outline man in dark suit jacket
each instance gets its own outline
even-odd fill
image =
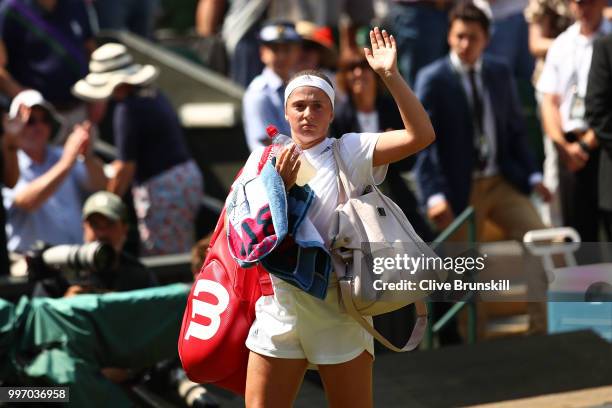
[[[545,228],[527,196],[534,189],[546,200],[551,196],[541,182],[542,176],[526,142],[526,132],[512,74],[505,64],[482,54],[489,40],[489,20],[482,10],[469,2],[460,4],[451,11],[448,40],[451,50],[450,55],[436,61],[423,69],[418,75],[415,90],[429,114],[437,136],[436,142],[419,154],[415,168],[420,189],[428,210],[428,217],[442,230],[470,204],[475,208],[478,239],[482,241],[485,221],[491,221],[503,230],[507,238],[521,240],[527,230]]]
[[[599,206],[603,214],[608,240],[612,241],[612,189],[611,185],[612,171],[612,33],[595,41],[594,45],[586,97],[586,115],[590,126],[595,132],[598,141],[601,147],[599,170]]]

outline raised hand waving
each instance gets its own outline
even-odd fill
[[[364,49],[366,58],[371,68],[381,76],[386,77],[390,76],[397,71],[397,49],[395,40],[393,36],[388,34],[385,30],[381,30],[376,26],[370,33],[371,49],[367,48]]]

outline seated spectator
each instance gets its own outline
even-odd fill
[[[114,141],[118,151],[118,159],[113,163],[114,173],[106,189],[122,197],[131,185],[141,243],[141,255],[154,255],[189,252],[194,241],[195,229],[195,219],[202,197],[203,183],[199,168],[189,154],[179,120],[172,106],[164,94],[152,86],[158,74],[158,69],[150,65],[142,66],[133,62],[124,45],[109,42],[97,49],[92,55],[89,75],[75,84],[73,88],[74,94],[86,100],[103,101],[111,98],[116,102],[113,119]]]
[[[546,134],[553,142],[559,156],[558,172],[559,176],[559,191],[563,224],[574,227],[585,242],[593,242],[599,239],[599,223],[597,175],[600,151],[595,133],[585,118],[585,99],[594,41],[598,37],[612,32],[612,24],[604,18],[603,13],[607,3],[606,0],[593,0],[585,1],[571,0],[569,6],[577,21],[555,39],[547,54],[543,70],[536,88],[543,96],[541,107],[543,126]]]
[[[128,213],[125,205],[118,196],[110,192],[100,191],[89,197],[83,207],[83,217],[84,243],[99,241],[111,245],[118,256],[117,262],[112,269],[96,274],[87,285],[69,282],[62,276],[41,281],[34,290],[34,296],[43,296],[52,297],[71,296],[84,293],[101,293],[111,291],[125,291],[150,287],[157,285],[156,277],[136,258],[126,252],[124,248],[128,231]]]
[[[4,204],[7,211],[7,222],[6,229],[9,251],[22,252],[27,251],[35,241],[40,240],[52,245],[75,243],[81,243],[83,234],[80,222],[82,198],[90,192],[103,189],[106,183],[101,161],[92,154],[90,143],[90,124],[86,123],[76,126],[63,147],[52,146],[48,144],[57,115],[52,105],[47,102],[37,90],[26,90],[16,96],[11,105],[10,118],[19,117],[25,124],[19,135],[19,149],[17,155],[20,174],[16,185],[12,188],[3,188]]]
[[[0,173],[1,171],[0,187],[5,186],[9,188],[13,188],[17,182],[19,177],[19,170],[17,156],[19,131],[23,128],[23,124],[19,118],[9,119],[5,115],[3,123],[3,134],[0,141],[1,146],[0,161]],[[10,265],[8,255],[5,230],[6,220],[6,214],[4,205],[0,205],[0,275],[8,274]]]
[[[55,108],[62,116],[64,121],[55,138],[62,143],[75,126],[88,118],[95,122],[97,118],[88,111],[88,107],[73,96],[70,91],[72,84],[87,73],[87,66],[89,55],[95,48],[94,33],[90,23],[88,2],[77,0],[48,1],[40,0],[22,0],[18,1],[6,0],[0,4],[0,92],[12,99],[20,92],[28,88],[37,89]]]
[[[275,22],[266,24],[260,31],[260,57],[265,66],[261,74],[254,79],[248,87],[243,97],[243,122],[247,144],[251,152],[259,147],[270,143],[266,130],[267,126],[271,124],[275,125],[282,134],[290,134],[289,124],[285,118],[284,109],[284,88],[294,70],[299,54],[299,44],[301,39],[292,23]]]
[[[417,77],[416,92],[429,114],[436,133],[436,142],[418,156],[416,167],[417,179],[430,218],[439,230],[443,230],[469,205],[474,206],[477,228],[477,238],[483,239],[485,221],[489,221],[501,228],[509,239],[521,240],[525,232],[544,227],[527,195],[534,189],[547,201],[550,192],[541,184],[542,177],[527,144],[524,124],[512,74],[506,64],[483,54],[489,38],[489,20],[483,11],[469,1],[459,5],[451,11],[449,35],[450,56],[445,57],[424,68]]]

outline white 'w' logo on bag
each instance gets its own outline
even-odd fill
[[[204,316],[211,321],[208,325],[198,323],[194,320],[190,321],[187,331],[185,335],[185,340],[188,340],[192,336],[201,340],[207,340],[213,337],[219,328],[221,323],[220,314],[224,312],[229,304],[229,294],[225,288],[220,284],[211,280],[201,279],[197,281],[193,294],[191,315],[191,319],[195,319],[196,315]],[[213,304],[196,299],[203,292],[210,293],[218,299],[218,304]]]

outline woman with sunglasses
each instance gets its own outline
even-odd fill
[[[53,132],[58,126],[59,119],[52,105],[44,99],[38,91],[26,90],[17,95],[12,101],[9,116],[16,127],[18,152],[17,156],[20,175],[14,188],[3,188],[4,204],[7,211],[7,221],[6,228],[9,251],[22,253],[30,249],[37,239],[52,245],[82,242],[81,207],[83,198],[90,192],[103,189],[106,183],[101,161],[93,156],[90,144],[90,134],[91,124],[76,125],[63,147],[53,146],[48,144]]]
[[[256,304],[256,316],[245,345],[250,349],[245,396],[247,407],[287,407],[292,405],[309,364],[318,366],[330,407],[372,407],[372,384],[373,339],[348,315],[339,310],[336,282],[332,271],[325,297],[323,301],[271,274],[275,295],[261,297]],[[317,174],[307,183],[314,193],[314,199],[307,213],[308,219],[328,246],[329,228],[336,208],[339,203],[338,175],[328,132],[334,113],[334,91],[328,79],[318,71],[305,71],[297,74],[288,84],[285,90],[285,116],[291,128],[291,136],[295,144],[281,153],[276,162],[276,168],[288,191],[294,186],[300,166],[299,155],[295,154],[295,145],[299,146],[310,163],[317,169]],[[367,49],[365,54],[369,65],[379,76],[391,93],[402,117],[401,129],[385,132],[345,134],[337,141],[341,158],[347,166],[348,175],[354,185],[363,187],[383,180],[389,163],[398,161],[419,151],[431,143],[435,138],[433,129],[425,111],[398,71],[395,39],[386,32],[376,28],[370,32],[371,49]],[[262,155],[259,150],[252,155]]]

